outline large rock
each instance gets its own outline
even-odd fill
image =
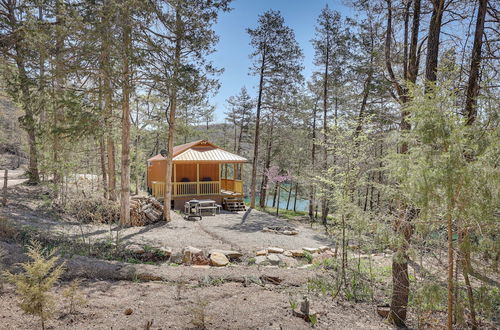
[[[239,251],[227,250],[223,250],[215,249],[213,250],[212,250],[208,253],[211,255],[214,253],[221,253],[225,255],[228,258],[232,260],[234,259],[238,259],[242,257],[242,253],[238,252]]]
[[[264,265],[269,264],[269,262],[266,256],[257,256],[255,259],[255,264],[258,265]]]
[[[145,252],[144,248],[142,246],[135,244],[131,244],[126,247],[127,250],[134,254],[144,254]]]
[[[268,253],[268,251],[266,250],[260,250],[256,252],[256,256],[266,256]]]
[[[183,260],[183,253],[180,251],[176,251],[172,253],[169,260],[171,262],[169,263],[182,264]]]
[[[292,257],[282,256],[281,257],[281,262],[283,262],[286,266],[291,267],[297,267],[298,265],[298,260]]]
[[[222,253],[218,252],[215,252],[210,254],[210,262],[212,266],[217,266],[221,267],[222,266],[226,266],[229,262],[228,258]]]
[[[186,264],[206,264],[206,259],[203,253],[203,251],[197,248],[190,246],[188,246],[183,249],[183,263]]]
[[[303,250],[292,250],[290,251],[293,257],[304,257],[305,253]]]
[[[168,247],[161,247],[157,248],[158,250],[159,251],[165,255],[166,256],[171,256],[172,254],[172,249]]]
[[[320,250],[318,248],[314,248],[304,247],[303,250],[311,254],[318,253]]]
[[[271,254],[267,256],[268,261],[273,265],[279,265],[281,261],[280,256],[279,256],[275,254]]]
[[[284,249],[276,247],[270,247],[267,249],[268,253],[272,253],[281,254],[284,252]]]

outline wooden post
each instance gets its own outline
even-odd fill
[[[176,170],[176,165],[174,162],[173,167],[173,181],[172,179],[173,185],[173,191],[172,195],[175,196],[177,195],[177,186],[176,181],[177,183]]]
[[[2,202],[3,206],[6,206],[7,204],[7,191],[8,173],[8,169],[5,169],[4,174],[3,192],[3,197]]]
[[[199,163],[195,164],[197,165],[197,195],[200,194],[200,189],[199,184],[200,180],[199,175]]]
[[[221,171],[221,165],[219,162],[218,166],[219,176],[218,174],[219,178],[219,195],[222,189],[222,185],[221,180],[222,180],[221,175],[222,174]]]

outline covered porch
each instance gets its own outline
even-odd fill
[[[243,192],[242,170],[243,163],[215,163],[199,162],[195,163],[187,162],[174,162],[172,178],[172,197],[175,198],[208,196],[231,197],[243,197]],[[152,193],[156,198],[162,199],[165,191],[165,181],[151,181]]]

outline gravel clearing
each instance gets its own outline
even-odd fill
[[[160,222],[142,227],[133,227],[120,229],[117,225],[95,224],[80,224],[64,217],[58,219],[58,216],[39,207],[44,195],[34,188],[20,185],[10,191],[12,200],[6,208],[0,208],[0,215],[17,223],[36,227],[41,230],[46,230],[53,234],[58,233],[71,236],[76,239],[84,237],[88,241],[95,241],[101,239],[115,239],[117,234],[124,242],[159,247],[169,247],[175,250],[188,246],[193,246],[204,250],[217,249],[229,249],[236,250],[248,255],[254,255],[256,251],[270,247],[277,247],[285,249],[300,249],[307,247],[332,246],[332,241],[322,232],[299,224],[284,220],[257,210],[248,210],[244,212],[223,212],[214,216],[206,216],[200,221],[187,221],[178,213],[172,212],[173,221],[169,223]],[[284,235],[261,231],[265,227],[274,227],[276,226],[293,226],[299,233],[295,235]]]

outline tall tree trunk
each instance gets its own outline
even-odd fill
[[[465,113],[467,117],[466,125],[473,125],[477,117],[477,98],[479,95],[479,71],[481,63],[481,57],[484,28],[488,2],[487,0],[478,0],[479,4],[471,60],[468,85],[466,95]],[[468,229],[464,229],[459,235],[460,241],[463,235],[464,242],[459,242],[460,255],[462,263],[462,271],[466,287],[471,317],[472,329],[478,329],[478,324],[476,318],[475,305],[475,301],[471,283],[469,278],[470,266],[470,253],[469,249],[470,245]],[[466,154],[466,158],[470,161],[474,158]]]
[[[117,197],[116,194],[116,182],[115,159],[115,147],[113,133],[113,92],[111,84],[111,76],[112,72],[111,65],[111,49],[110,32],[111,34],[110,20],[112,15],[111,0],[105,0],[103,4],[103,13],[101,19],[102,23],[101,24],[102,28],[101,35],[102,39],[100,64],[100,68],[103,84],[103,91],[106,134],[106,144],[108,171],[108,196],[110,200],[115,201]]]
[[[164,208],[163,217],[166,222],[171,222],[171,213],[170,215],[172,196],[172,179],[173,157],[173,152],[175,132],[175,125],[177,105],[177,87],[181,62],[181,43],[183,31],[182,30],[182,23],[179,5],[177,2],[175,13],[176,20],[175,29],[176,38],[174,58],[170,105],[168,121],[169,126],[168,129],[167,154],[166,161],[166,171],[164,195]]]
[[[255,208],[256,195],[256,181],[258,157],[259,146],[260,120],[261,109],[262,101],[262,96],[264,85],[264,77],[266,58],[266,47],[264,46],[262,57],[260,70],[259,87],[257,106],[256,114],[255,129],[254,151],[253,155],[252,166],[251,178],[250,193],[251,200],[250,201],[250,208]]]
[[[313,116],[312,137],[311,160],[311,170],[314,174],[315,170],[316,150],[316,125],[317,111],[317,107],[318,99],[316,99],[313,109]],[[309,218],[312,220],[314,216],[315,204],[316,204],[315,191],[315,185],[311,183],[310,187],[309,206]]]
[[[134,144],[135,144],[134,160],[133,160],[135,168],[135,195],[138,195],[139,191],[139,187],[140,167],[138,166],[139,148],[140,135],[139,128],[139,108],[138,101],[137,99],[136,106],[136,118],[135,122],[136,130],[137,130]]]
[[[28,83],[29,83],[23,59],[22,58],[22,52],[20,48],[16,46],[16,64],[19,72],[21,93],[22,97],[22,104],[25,115],[22,119],[22,126],[27,132],[28,137],[29,153],[28,185],[36,185],[40,183],[40,180],[38,168],[38,150],[36,138],[36,126],[35,119],[30,98],[31,98]]]
[[[271,123],[269,129],[269,134],[267,143],[265,163],[263,171],[259,200],[259,205],[261,208],[265,208],[267,195],[268,178],[265,171],[269,170],[271,161],[272,141],[273,137],[274,115],[273,113],[271,116]]]
[[[233,151],[236,152],[237,148],[237,128],[236,121],[233,121],[234,129],[234,144]]]
[[[437,74],[438,61],[440,38],[440,33],[442,24],[442,20],[444,9],[445,0],[432,0],[433,5],[433,9],[429,27],[428,37],[427,44],[427,49],[426,64],[425,77],[426,81],[431,82],[435,82],[437,78],[436,74]]]
[[[364,86],[363,92],[363,96],[361,106],[358,114],[357,123],[354,136],[355,140],[356,150],[359,145],[359,141],[356,140],[359,136],[362,130],[363,126],[363,122],[365,115],[366,107],[370,91],[371,83],[373,75],[372,70],[370,69],[367,75]]]
[[[286,210],[289,210],[289,208],[291,197],[293,185],[291,183],[289,186],[288,196]]]
[[[477,115],[477,98],[479,95],[479,71],[481,63],[481,54],[483,39],[484,27],[488,0],[478,0],[479,4],[474,40],[471,59],[469,77],[466,95],[465,113],[467,117],[467,125],[471,125],[475,122]]]
[[[64,103],[64,70],[65,68],[63,55],[64,47],[64,30],[65,19],[63,9],[64,4],[62,0],[57,0],[56,5],[56,17],[57,25],[56,30],[55,53],[55,68],[54,91],[54,105],[52,135],[52,158],[53,180],[56,198],[59,198],[60,190],[62,183],[62,161],[59,157],[59,153],[61,152],[61,136],[59,132],[62,118],[64,111],[63,105]]]
[[[449,205],[447,213],[447,227],[448,259],[448,276],[447,280],[448,290],[447,316],[447,329],[452,330],[453,326],[453,302],[454,304],[453,293],[454,288],[453,281],[454,262],[453,243],[453,225],[452,212],[453,206]]]
[[[129,4],[127,0],[120,4],[123,6],[122,27],[122,42],[123,50],[122,77],[122,135],[121,139],[122,144],[121,157],[121,183],[120,216],[120,223],[122,226],[126,226],[130,224],[130,88],[130,72],[129,61],[131,54],[131,25],[129,21],[130,16],[129,9]]]
[[[241,146],[243,134],[243,123],[240,127],[240,129],[237,143],[237,147],[236,154],[238,154],[239,155],[241,151]]]
[[[467,228],[460,232],[458,246],[459,244],[460,257],[462,268],[462,272],[466,286],[467,295],[469,304],[470,315],[472,324],[471,329],[475,330],[479,328],[476,317],[475,302],[473,291],[469,276],[470,254],[470,240],[468,230]]]
[[[296,183],[295,186],[294,200],[293,211],[296,212],[297,201],[298,193],[298,183]]]
[[[411,222],[417,211],[410,206],[401,206],[402,209],[407,208],[401,220],[396,219],[394,227],[395,232],[403,239],[396,252],[392,260],[392,290],[389,319],[398,327],[405,327],[409,294],[408,259],[407,251],[413,231]],[[392,0],[387,0],[388,13],[387,14],[387,26],[385,40],[385,58],[387,70],[391,81],[397,93],[398,100],[401,104],[401,112],[400,131],[406,131],[411,129],[411,125],[408,119],[409,114],[406,108],[406,104],[409,100],[407,93],[407,89],[399,84],[392,69],[391,58],[392,16]],[[412,32],[408,57],[407,73],[409,81],[415,83],[418,72],[418,59],[417,54],[420,17],[420,0],[414,0],[413,5]],[[408,153],[408,143],[402,143],[399,152],[403,154]],[[381,180],[381,171],[379,171],[379,180]],[[378,196],[378,203],[380,203],[380,196]]]
[[[329,71],[330,49],[330,40],[327,32],[326,45],[326,55],[324,72],[323,93],[323,157],[323,165],[322,163],[323,170],[326,174],[328,167],[328,149],[327,145],[328,139],[328,79]],[[326,226],[327,220],[327,216],[328,210],[327,200],[324,195],[321,200],[321,216],[322,224]]]
[[[103,198],[108,199],[107,183],[107,179],[106,158],[105,152],[104,139],[105,138],[101,137],[99,139],[99,152],[100,156],[101,172],[102,176],[103,192]]]

